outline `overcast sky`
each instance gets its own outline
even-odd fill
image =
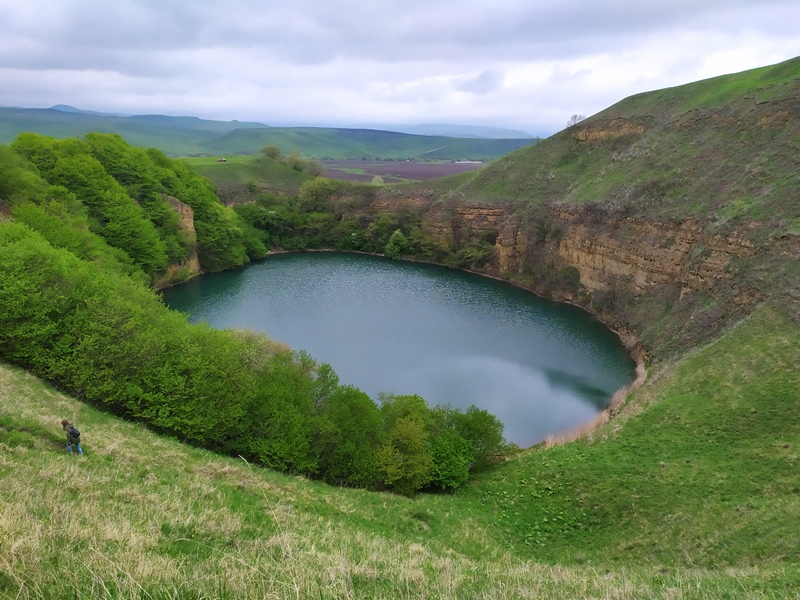
[[[0,106],[42,107],[65,103],[87,110],[139,114],[191,115],[220,120],[252,120],[274,125],[326,125],[448,123],[508,127],[546,136],[564,127],[571,114],[591,115],[629,95],[775,63],[800,55],[800,2],[792,0],[373,0],[0,0]]]

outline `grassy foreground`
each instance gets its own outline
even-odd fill
[[[795,598],[800,587],[800,478],[798,474],[800,329],[764,306],[716,342],[654,372],[611,420],[590,439],[551,449],[533,448],[454,496],[421,496],[414,499],[336,488],[278,474],[186,446],[70,399],[15,367],[0,368],[0,598]],[[84,433],[85,458],[67,455],[58,421],[73,418]]]

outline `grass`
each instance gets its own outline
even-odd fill
[[[174,117],[159,115],[120,117],[78,112],[64,112],[57,110],[0,107],[0,143],[10,144],[20,132],[31,131],[58,138],[81,137],[90,132],[105,132],[118,133],[130,144],[147,148],[155,147],[172,156],[221,155],[256,155],[263,146],[276,145],[286,154],[296,151],[310,158],[353,158],[406,159],[413,157],[447,160],[496,158],[514,150],[536,143],[535,139],[485,139],[416,135],[376,130],[296,127],[271,127],[258,123],[210,121],[191,117]]]
[[[797,546],[800,506],[798,390],[800,386],[800,330],[766,306],[714,343],[656,371],[592,438],[549,449],[538,447],[477,480],[460,494],[408,498],[331,487],[283,475],[183,445],[70,399],[16,368],[0,368],[0,598],[428,598],[793,598],[800,584],[800,558]],[[68,456],[61,439],[60,418],[71,418],[83,430],[85,457]]]
[[[264,156],[234,156],[226,157],[226,162],[218,162],[218,156],[185,158],[181,159],[193,166],[198,173],[207,178],[216,186],[223,200],[232,195],[253,195],[257,190],[266,189],[282,192],[296,192],[304,182],[313,178],[309,174],[302,173]]]
[[[800,57],[780,64],[681,86],[633,96],[531,147],[520,149],[488,165],[458,189],[468,201],[509,202],[523,199],[532,204],[583,204],[594,202],[610,210],[631,210],[641,217],[655,220],[695,216],[703,220],[714,220],[717,227],[747,227],[757,218],[762,226],[752,236],[763,235],[763,229],[775,226],[766,217],[785,217],[789,222],[798,217],[794,193],[800,183],[796,160],[799,132],[795,106],[800,89]],[[643,127],[641,131],[622,132],[625,123]]]

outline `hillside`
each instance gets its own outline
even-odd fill
[[[285,154],[295,151],[312,158],[371,158],[451,160],[465,159],[486,160],[496,158],[514,150],[535,143],[534,139],[481,139],[418,135],[362,129],[312,128],[293,128],[274,127],[266,129],[237,130],[221,136],[207,145],[212,154],[231,154],[236,153],[255,154],[264,146],[277,145]]]
[[[794,366],[800,362],[800,334],[773,311],[763,309],[714,344],[660,370],[628,399],[615,420],[593,439],[550,449],[535,448],[454,495],[403,497],[330,487],[260,469],[182,445],[64,396],[17,369],[0,366],[0,500],[4,508],[0,525],[0,598],[298,597],[351,598],[564,598],[790,598],[800,584],[796,523],[800,517],[797,473],[800,421],[793,396],[800,382]],[[59,419],[73,418],[83,430],[85,457],[71,457],[63,448]]]
[[[557,598],[792,598],[800,587],[800,554],[798,550],[800,413],[796,396],[800,385],[800,201],[800,58],[782,64],[628,98],[533,147],[518,150],[479,171],[438,182],[396,186],[360,186],[318,178],[303,183],[297,195],[264,194],[230,212],[182,162],[128,148],[114,137],[58,142],[28,136],[13,150],[0,147],[0,268],[0,356],[74,389],[76,401],[14,366],[0,368],[0,598],[118,597]],[[380,417],[358,391],[341,385],[325,366],[251,334],[188,326],[183,316],[167,311],[144,285],[165,268],[147,240],[163,240],[163,255],[185,256],[194,247],[153,189],[196,204],[213,228],[200,237],[199,247],[218,269],[244,263],[255,242],[288,249],[335,248],[426,260],[503,278],[541,294],[581,305],[612,325],[647,368],[647,379],[601,416],[606,422],[571,444],[550,440],[458,482],[454,492],[410,496],[326,486],[305,477],[322,472],[327,481],[363,487],[365,447]],[[422,490],[419,454],[423,417],[388,412],[392,429],[377,441],[380,473],[392,477],[398,464],[407,469],[400,492]],[[84,433],[85,458],[70,457],[63,449],[61,418],[74,419]],[[354,470],[343,479],[337,463],[343,447]],[[123,219],[140,237],[120,236],[113,219]],[[117,211],[107,214],[102,189],[114,191]],[[221,457],[170,437],[252,460]],[[240,244],[236,256],[226,257],[226,235]],[[255,459],[295,476],[255,467]],[[147,180],[130,177],[142,163]],[[98,187],[85,187],[90,166]],[[107,180],[113,171],[127,186]]]
[[[219,162],[219,158],[191,158],[181,159],[201,175],[212,182],[221,201],[229,204],[252,199],[261,190],[269,190],[279,192],[296,193],[304,182],[313,179],[311,175],[297,171],[275,160],[266,157],[260,154],[256,156],[239,156],[227,157],[224,163]]]
[[[193,117],[171,117],[155,115],[147,116],[120,117],[86,112],[67,112],[63,110],[47,109],[12,108],[0,107],[0,143],[9,145],[21,132],[34,132],[61,139],[75,137],[81,137],[90,132],[117,133],[132,145],[146,148],[155,147],[170,155],[185,155],[207,153],[206,145],[217,137],[237,128],[266,127],[260,123],[226,122],[203,120]]]
[[[534,204],[595,205],[652,219],[697,217],[718,228],[736,226],[778,215],[785,219],[784,232],[800,232],[800,205],[791,201],[799,183],[797,152],[800,141],[800,57],[777,65],[630,97],[532,147],[511,154],[493,164],[460,189],[470,199],[497,202],[522,199]]]
[[[296,151],[310,158],[377,158],[406,159],[411,157],[444,160],[472,159],[489,160],[533,143],[535,139],[478,139],[419,135],[363,129],[269,127],[264,124],[234,121],[228,122],[205,120],[194,117],[178,117],[159,115],[143,115],[124,117],[72,110],[15,108],[0,107],[0,144],[10,144],[21,132],[34,132],[57,138],[81,137],[90,132],[117,133],[132,145],[146,148],[155,147],[172,156],[253,155],[266,145],[276,145],[286,154]]]
[[[426,212],[422,219],[448,239],[469,234],[494,238],[494,260],[482,270],[512,280],[535,291],[579,303],[623,329],[634,331],[652,357],[673,355],[712,338],[733,319],[743,317],[760,301],[769,300],[794,318],[800,315],[800,261],[792,260],[800,251],[800,162],[800,62],[800,57],[780,64],[631,97],[531,147],[518,150],[473,173],[438,184],[424,182],[385,192],[382,209],[405,210],[410,204]]]

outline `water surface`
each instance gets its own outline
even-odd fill
[[[570,305],[551,302],[499,281],[442,267],[354,254],[326,252],[273,255],[242,270],[204,275],[185,284],[163,291],[168,306],[189,313],[191,322],[207,322],[216,328],[245,328],[267,332],[273,338],[331,364],[343,383],[355,385],[376,399],[379,392],[422,395],[430,405],[447,404],[464,409],[473,404],[496,415],[505,425],[505,438],[525,448],[549,435],[580,425],[606,406],[614,392],[634,379],[635,365],[615,334],[584,311]]]

